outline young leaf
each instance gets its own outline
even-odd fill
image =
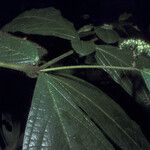
[[[100,39],[106,43],[110,44],[118,42],[120,38],[117,32],[112,29],[106,29],[100,26],[101,27],[95,27],[95,31],[97,35]]]
[[[76,52],[82,56],[85,56],[90,54],[94,52],[95,50],[95,44],[93,42],[89,41],[81,41],[77,39],[73,40],[71,42],[73,48]]]
[[[41,74],[38,78],[34,94],[31,108],[27,123],[24,140],[23,147],[24,150],[33,149],[65,149],[90,149],[88,150],[95,149],[95,150],[102,149],[113,149],[112,145],[110,144],[102,133],[104,133],[116,143],[121,149],[128,150],[141,150],[150,149],[150,145],[149,144],[140,130],[140,128],[131,120],[128,117],[120,107],[110,98],[101,91],[95,87],[88,83],[72,76],[62,75],[53,75]],[[95,122],[97,125],[96,127]]]
[[[61,87],[63,86],[58,87],[59,81],[55,80],[55,76],[50,76],[46,74],[41,74],[38,78],[33,98],[30,112],[27,123],[24,140],[23,146],[23,150],[33,149],[36,150],[42,149],[63,150],[61,149],[68,150],[86,149],[89,150],[93,149],[96,150],[100,149],[103,150],[113,150],[113,147],[108,141],[103,134],[98,128],[90,119],[75,103],[71,98],[75,98],[71,93],[66,95],[66,89]]]
[[[78,36],[76,31],[74,28],[73,24],[69,22],[69,21],[62,17],[60,12],[59,11],[55,9],[50,7],[51,8],[38,9],[34,9],[27,11],[23,13],[17,17],[10,23],[3,27],[2,30],[10,32],[17,32],[17,31],[29,34],[37,34],[42,35],[55,36],[66,39],[70,40],[75,38]]]

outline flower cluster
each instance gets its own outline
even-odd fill
[[[142,53],[145,53],[150,56],[150,44],[149,44],[142,40],[138,39],[127,39],[129,40],[125,40],[119,44],[119,48],[122,49],[128,49],[135,50],[136,54],[139,55]]]

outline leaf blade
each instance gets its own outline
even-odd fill
[[[110,44],[118,42],[120,38],[117,32],[111,29],[106,29],[100,26],[101,27],[95,27],[95,32],[100,39],[106,43]]]
[[[56,126],[59,131],[54,129],[50,131],[54,131],[56,132],[50,132],[53,140],[55,136],[52,134],[59,135],[59,140],[54,140],[58,142],[62,141],[64,146],[66,145],[65,134],[60,134],[62,130],[59,125],[60,125],[60,121],[56,123],[55,116],[57,114],[59,114],[65,127],[67,133],[70,140],[71,145],[67,144],[66,148],[61,146],[62,143],[58,143],[54,146],[60,146],[61,148],[68,149],[113,149],[113,148],[102,134],[101,130],[106,133],[109,137],[123,149],[134,150],[150,147],[147,141],[136,124],[127,117],[123,110],[107,96],[102,92],[93,86],[89,84],[84,81],[74,77],[65,75],[40,75],[37,85],[41,88],[41,86],[43,90],[39,89],[34,94],[33,102],[35,102],[31,109],[41,110],[41,106],[43,105],[45,109],[42,110],[49,109],[48,104],[44,104],[45,98],[43,97],[47,94],[42,91],[49,92],[45,89],[47,85],[50,91],[49,101],[49,105],[51,108],[49,114],[54,115],[54,117],[48,116],[44,122],[44,119],[47,114],[44,110],[42,113],[42,117],[38,118],[38,113],[30,111],[28,122],[25,134],[24,145],[25,150],[30,147],[25,146],[29,145],[36,150],[38,148],[34,145],[39,143],[37,135],[33,135],[38,132],[40,137],[43,126],[39,126],[35,125],[36,129],[32,125],[36,123],[31,119],[37,118],[41,123],[46,122],[47,118],[52,118],[53,122],[48,120],[51,124],[51,128],[52,126]],[[101,128],[99,130],[91,120],[91,119]],[[41,103],[37,105],[37,100],[39,98],[41,99]],[[58,108],[56,109],[60,111],[56,113],[53,108]],[[53,107],[54,101],[57,107]],[[44,81],[47,84],[43,84],[43,77]],[[32,142],[36,139],[36,143]],[[32,137],[37,137],[33,140]],[[115,124],[117,120],[117,125]],[[29,131],[32,129],[34,131]],[[92,130],[92,135],[90,134]],[[50,137],[46,139],[50,139]],[[41,136],[44,137],[45,135]],[[38,94],[38,96],[35,95]],[[53,97],[53,99],[50,98]],[[56,148],[59,149],[59,147]]]
[[[70,40],[78,37],[78,35],[72,23],[71,23],[60,15],[62,14],[57,10],[51,7],[48,8],[40,9],[34,9],[27,11],[23,13],[17,17],[10,23],[3,27],[2,30],[12,32],[17,32],[17,31],[29,34],[37,34],[42,35],[55,36],[66,39]]]
[[[0,32],[0,51],[1,53],[0,58],[0,62],[3,63],[21,64],[29,64],[34,65],[39,61],[39,57],[37,49],[38,49],[37,45],[34,44],[36,43],[32,43],[26,40],[21,39],[6,33]]]
[[[95,48],[97,49],[95,57],[98,64],[101,65],[107,66],[122,67],[122,69],[125,67],[133,67],[133,65],[135,62],[137,69],[142,69],[144,67],[148,68],[150,63],[149,62],[149,58],[143,56],[139,56],[137,60],[136,59],[134,63],[133,55],[131,50],[120,50],[119,48],[112,46],[104,45],[100,45]],[[149,99],[150,94],[144,86],[136,87],[140,90],[134,91],[133,90],[134,84],[133,84],[131,76],[136,76],[134,77],[138,78],[137,82],[141,80],[138,72],[128,72],[124,70],[107,69],[103,69],[112,77],[113,80],[123,87],[123,88],[129,95],[133,96],[133,91],[135,96],[134,98],[138,101],[137,102],[141,104],[145,107],[150,106],[150,97]]]
[[[80,54],[81,56],[85,56],[90,54],[94,52],[95,50],[95,44],[93,42],[87,41],[83,41],[76,39],[74,40],[73,41],[72,39],[71,44],[76,53]]]
[[[24,150],[31,148],[38,149],[42,149],[46,148],[51,149],[66,149],[64,150],[71,149],[69,150],[76,149],[101,149],[105,150],[109,149],[113,149],[110,143],[106,140],[104,136],[90,120],[89,118],[85,116],[82,112],[74,103],[69,97],[64,96],[62,91],[58,90],[58,88],[55,83],[52,82],[53,79],[47,75],[43,74],[39,76],[37,83],[30,113],[26,129],[23,147]],[[87,144],[92,140],[94,142],[89,145]],[[46,97],[47,93],[50,96]],[[106,146],[108,147],[104,146],[104,142]],[[48,132],[44,132],[44,130]]]
[[[95,48],[97,49],[95,57],[98,64],[101,65],[108,66],[125,67],[132,67],[132,56],[130,52],[129,53],[123,52],[116,47],[112,46],[102,45],[98,46]],[[131,80],[127,80],[127,84],[121,80],[122,73],[126,75],[126,71],[115,70],[109,69],[103,69],[108,73],[109,73],[112,78],[126,90],[130,94],[132,94],[132,91],[130,89],[131,84],[133,84],[129,81]],[[127,79],[129,78],[125,76],[126,80]]]
[[[85,82],[74,77],[73,77],[66,75],[59,78],[59,82],[63,84],[63,88],[70,88],[70,92],[75,92],[74,94],[76,97],[75,101],[89,116],[91,118],[98,124],[107,135],[123,149],[142,149],[142,147],[140,148],[139,146],[143,146],[143,148],[144,149],[148,148],[150,145],[145,141],[147,143],[143,144],[139,142],[142,141],[136,136],[133,134],[141,135],[139,138],[143,137],[139,127],[132,121],[128,118],[126,114],[122,111],[116,103],[115,103],[102,92],[91,85]],[[119,129],[123,130],[123,133],[126,133],[126,136],[130,139],[129,141],[121,135],[122,140],[117,136],[120,136],[118,132],[113,128],[113,125],[109,128],[110,123],[112,125],[112,123],[105,122],[105,121],[101,119],[103,118],[100,112],[103,112],[103,114],[104,114],[109,118],[113,117],[112,122],[116,122],[118,125]],[[80,97],[80,99],[77,99],[78,95],[83,95],[81,96],[87,100],[91,101],[91,103],[88,103]],[[96,101],[97,97],[101,97],[100,102]],[[62,77],[66,77],[70,79],[71,80],[66,80]],[[97,107],[97,108],[101,111],[98,113],[95,108]],[[109,132],[114,132],[114,134],[113,135]],[[56,80],[58,80],[58,75],[57,78],[55,77]],[[92,105],[96,106],[96,107],[92,107],[91,108]],[[115,135],[117,140],[114,139]],[[113,111],[111,112],[108,113],[108,111]],[[99,119],[99,115],[101,116]],[[110,115],[112,117],[108,117]],[[130,141],[132,138],[132,142]],[[134,144],[130,144],[133,142]],[[132,146],[135,144],[136,146]],[[120,114],[120,117],[116,117],[119,116]],[[110,106],[109,107],[109,108],[106,107]],[[61,85],[60,83],[59,86]],[[93,96],[94,98],[91,97]],[[91,100],[88,99],[90,98]],[[108,116],[107,113],[109,114]],[[125,127],[124,129],[122,128]]]

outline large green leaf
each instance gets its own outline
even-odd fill
[[[70,93],[66,93],[66,89],[61,86],[59,88],[59,81],[56,80],[54,76],[50,76],[45,74],[41,74],[38,79],[33,97],[32,104],[26,128],[23,146],[23,150],[30,150],[28,149],[41,150],[49,149],[56,150],[74,150],[83,149],[92,150],[90,149],[99,150],[97,149],[106,150],[114,150],[113,146],[109,143],[103,134],[98,128],[82,110],[78,107],[72,99],[76,98]]]
[[[99,45],[101,46],[96,46],[97,51],[96,52],[96,57],[95,55],[98,64],[101,65],[113,67],[121,67],[122,69],[128,67],[132,67],[134,61],[132,51],[128,50],[124,51],[117,48],[117,47],[105,45]],[[112,78],[119,84],[131,95],[133,94],[133,86],[134,86],[132,82],[131,83],[130,74],[132,73],[125,70],[108,69],[104,69],[105,71],[109,73]],[[142,104],[142,105],[149,106],[150,102],[150,94],[144,86],[143,87],[140,85],[141,86],[138,91],[137,91],[135,96],[136,96],[137,101]],[[141,70],[144,66],[148,67],[150,63],[149,64],[149,59],[144,57],[145,56],[139,56],[139,60],[138,60],[135,62],[137,67]],[[139,74],[136,72],[133,73],[137,76]]]
[[[33,65],[37,63],[39,59],[38,52],[37,48],[38,49],[39,47],[34,43],[32,43],[26,40],[19,38],[16,37],[9,34],[4,33],[0,32],[0,62],[6,63],[23,64],[31,64]]]
[[[95,44],[93,42],[89,41],[83,41],[76,39],[74,40],[72,40],[71,43],[73,48],[76,52],[82,56],[85,56],[90,54],[94,52],[95,50]]]
[[[118,42],[120,38],[117,32],[112,29],[107,29],[100,26],[99,27],[95,27],[95,31],[97,35],[100,39],[106,43],[110,44],[113,43]]]
[[[29,34],[35,34],[44,35],[57,36],[66,39],[73,39],[77,37],[77,34],[72,23],[71,23],[60,15],[62,14],[57,10],[53,8],[49,7],[51,8],[38,9],[34,9],[27,11],[23,13],[17,17],[10,23],[3,27],[2,30],[8,31],[11,32],[17,32],[17,31]]]
[[[51,149],[55,150],[68,149],[87,149],[91,150],[114,149],[102,133],[106,134],[106,135],[124,150],[142,150],[150,149],[150,145],[149,144],[140,130],[140,129],[125,113],[118,105],[100,90],[84,81],[79,79],[72,76],[62,75],[53,75],[41,74],[38,78],[34,94],[31,108],[27,123],[24,140],[23,147],[24,150],[32,149],[36,150],[41,149]]]

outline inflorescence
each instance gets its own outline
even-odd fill
[[[119,48],[122,49],[130,49],[135,51],[136,55],[140,55],[142,53],[146,53],[149,57],[150,55],[150,44],[149,44],[146,42],[140,39],[128,39],[126,40],[125,40],[119,44]]]

